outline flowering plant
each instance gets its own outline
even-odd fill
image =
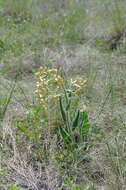
[[[60,122],[59,124],[58,122],[58,133],[62,140],[66,143],[75,143],[78,141],[82,141],[87,136],[90,126],[88,118],[88,114],[85,105],[79,109],[77,104],[75,104],[75,99],[79,100],[78,97],[79,97],[86,86],[86,80],[82,80],[84,79],[80,77],[76,77],[73,81],[73,79],[68,79],[61,76],[60,72],[56,69],[49,69],[46,67],[41,67],[37,73],[36,72],[37,82],[37,86],[36,93],[38,96],[40,104],[45,108],[43,109],[47,109],[51,102],[57,102],[59,105],[61,115]],[[78,139],[76,134],[79,134]]]
[[[60,91],[60,87],[63,83],[63,78],[58,74],[58,70],[56,69],[49,69],[45,67],[41,67],[37,73],[36,72],[37,82],[37,86],[36,93],[38,96],[40,104],[42,104],[46,108],[50,101],[53,101],[51,100],[56,99],[61,96]]]

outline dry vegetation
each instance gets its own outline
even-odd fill
[[[126,190],[126,184],[126,82],[125,78],[126,74],[126,9],[126,0],[106,0],[105,2],[98,0],[56,0],[52,1],[40,0],[0,0],[0,190]]]

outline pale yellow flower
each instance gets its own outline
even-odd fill
[[[45,67],[41,67],[37,73],[36,74],[37,78],[36,91],[35,91],[39,98],[41,104],[47,104],[50,100],[54,99],[58,99],[61,95],[59,93],[60,87],[63,82],[63,78],[58,74],[58,70],[56,69],[49,69]],[[58,91],[58,94],[55,93]]]
[[[77,93],[79,92],[85,87],[86,81],[87,80],[84,80],[80,77],[76,77],[76,79],[75,80],[71,79],[71,85],[74,89],[76,94]]]
[[[50,73],[55,74],[59,71],[56,69],[49,69],[48,72]]]
[[[58,86],[62,84],[63,80],[61,76],[60,78],[59,74],[55,79],[56,85],[58,85]]]
[[[87,110],[87,106],[85,105],[83,105],[80,110],[80,112],[86,112]]]
[[[36,76],[37,80],[35,93],[38,95],[39,100],[42,105],[47,105],[50,101],[57,100],[58,100],[61,95],[62,97],[63,86],[64,80],[60,74],[59,74],[57,69],[53,68],[54,69],[49,69],[46,67],[40,67],[39,71],[36,74]],[[68,78],[68,84],[70,84],[71,88],[72,91],[76,93],[74,94],[80,93],[80,91],[85,87],[86,81],[82,79],[84,78],[78,77],[76,77],[75,80],[72,80],[71,78],[71,83]]]
[[[61,94],[56,94],[58,95],[53,95],[53,99],[57,99],[55,100],[59,99],[60,96],[61,98]]]

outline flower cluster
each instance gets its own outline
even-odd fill
[[[80,77],[78,77],[74,80],[71,79],[71,86],[73,89],[75,93],[77,93],[81,92],[81,91],[86,85],[86,80],[84,80]]]
[[[87,112],[88,110],[88,109],[86,105],[82,105],[80,111],[80,112],[84,113],[82,112]]]
[[[50,102],[48,101],[52,101],[52,99],[56,99],[60,97],[61,96],[60,91],[60,89],[63,83],[63,79],[59,74],[57,69],[49,69],[46,67],[40,67],[39,71],[36,73],[37,81],[37,85],[36,94],[38,95],[41,105],[42,103],[45,107]]]
[[[55,101],[59,99],[59,97],[64,95],[64,87],[66,92],[68,92],[68,91],[64,86],[66,79],[64,81],[64,78],[60,75],[58,70],[56,69],[49,69],[46,67],[40,67],[39,71],[37,72],[36,73],[37,82],[36,89],[36,93],[39,99],[40,103],[41,104],[46,107],[47,106],[49,102],[51,102]],[[84,78],[79,77],[77,77],[73,80],[74,79],[67,79],[67,83],[70,88],[69,89],[70,92],[76,94],[80,93],[83,88],[84,90],[85,84],[86,86],[86,81],[82,79]]]

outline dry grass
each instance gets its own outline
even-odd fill
[[[104,5],[98,4],[99,0],[96,7],[96,0],[86,3],[86,25],[81,21],[82,30],[78,36],[86,38],[83,44],[71,44],[65,35],[63,41],[58,37],[59,27],[51,25],[53,27],[53,32],[57,32],[56,39],[49,39],[49,44],[40,45],[39,40],[41,36],[39,31],[40,27],[40,19],[33,31],[33,21],[37,18],[29,18],[31,19],[28,33],[23,31],[25,35],[25,39],[30,39],[31,31],[36,32],[29,47],[23,46],[25,51],[20,55],[16,52],[10,53],[8,49],[5,52],[0,64],[0,98],[0,112],[6,104],[6,99],[11,90],[15,77],[18,72],[18,76],[12,96],[7,106],[6,112],[0,123],[1,130],[0,139],[0,181],[1,189],[16,190],[15,188],[22,190],[76,190],[74,186],[79,185],[77,190],[84,190],[89,186],[88,190],[126,190],[126,166],[125,162],[126,156],[125,152],[126,132],[126,121],[125,117],[126,111],[126,88],[125,75],[126,77],[125,35],[122,35],[121,40],[123,40],[116,50],[111,51],[105,43],[118,33],[114,18],[118,18],[123,23],[125,16],[122,4],[116,5],[112,4],[113,12],[109,15]],[[51,136],[50,128],[47,124],[43,123],[42,112],[39,106],[34,93],[36,84],[34,73],[39,67],[44,66],[53,67],[60,69],[70,78],[79,75],[83,77],[87,80],[87,86],[80,102],[88,105],[90,122],[94,129],[95,133],[88,142],[89,146],[88,150],[83,149],[84,143],[80,144],[73,152],[64,148],[61,141],[57,146],[57,135]],[[118,15],[113,16],[116,10],[121,7],[122,13],[121,17]],[[10,39],[13,41],[13,37],[18,33],[13,27]],[[30,135],[26,135],[26,131],[20,130],[21,126],[26,127]],[[9,34],[7,30],[2,40]],[[38,140],[34,135],[39,128],[37,134]],[[66,18],[71,22],[69,14]],[[55,20],[57,14],[54,14],[53,21]],[[110,22],[104,22],[106,18]],[[21,47],[16,45],[15,49]],[[51,108],[50,113],[55,109]],[[54,5],[53,10],[57,8]],[[69,42],[64,44],[65,40]],[[49,46],[51,41],[53,45]],[[50,30],[50,26],[46,27]]]
[[[101,142],[97,141],[94,143],[94,147],[90,151],[91,161],[87,164],[80,167],[89,168],[89,172],[83,175],[88,178],[87,181],[93,180],[96,184],[100,183],[99,185],[95,185],[96,188],[109,189],[114,188],[114,182],[113,178],[117,180],[114,176],[113,168],[111,168],[111,159],[106,158],[107,154],[109,158],[110,156],[106,144],[111,142],[115,136],[118,125],[118,116],[122,114],[122,109],[124,112],[125,106],[121,104],[125,99],[125,97],[118,95],[118,83],[123,80],[123,76],[125,72],[123,62],[124,59],[115,55],[106,55],[102,54],[97,50],[87,47],[81,46],[83,47],[75,48],[69,52],[65,47],[61,48],[61,53],[59,50],[55,51],[52,51],[49,49],[44,50],[44,59],[47,60],[47,59],[52,60],[51,64],[55,67],[59,67],[58,63],[62,63],[60,67],[64,68],[65,72],[75,76],[78,72],[79,73],[86,76],[88,81],[88,87],[86,93],[86,99],[83,100],[88,103],[90,110],[90,116],[93,124],[94,121],[101,127],[103,138]],[[45,164],[37,163],[29,163],[29,157],[25,151],[20,154],[20,150],[16,142],[16,132],[13,126],[13,122],[14,116],[16,119],[25,120],[26,118],[26,114],[27,110],[23,104],[22,106],[22,95],[18,96],[18,83],[17,84],[16,98],[15,94],[10,105],[9,106],[5,116],[3,125],[4,127],[4,131],[3,142],[12,146],[11,151],[11,157],[8,159],[6,158],[7,167],[9,171],[9,173],[6,178],[12,182],[28,188],[39,189],[44,188],[45,183],[47,187],[58,189],[59,179],[61,178],[59,174],[55,171],[57,166],[51,161],[53,154],[54,150],[50,149],[50,154],[49,163]],[[24,84],[22,87],[29,100],[28,90],[31,97],[33,96],[29,90],[29,84],[27,83],[28,87],[24,88],[26,84],[24,80],[23,82],[18,82]],[[114,86],[113,90],[115,94],[111,98],[111,94],[107,95],[110,88],[110,81]],[[29,143],[25,145],[27,151],[32,152],[31,146]],[[118,180],[121,185],[121,188],[123,188],[123,183],[125,188],[125,182],[123,178]],[[120,59],[123,66],[117,66]],[[9,143],[6,139],[9,134]],[[112,111],[118,107],[117,111],[115,112]],[[122,148],[122,155],[124,154],[124,150]],[[120,85],[120,87],[123,91],[123,82],[122,84],[122,89]],[[124,148],[124,143],[120,145]],[[112,179],[113,183],[110,183]],[[119,140],[120,144],[122,142]]]

